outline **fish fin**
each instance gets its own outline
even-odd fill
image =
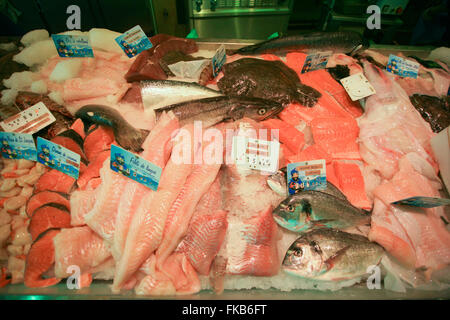
[[[343,257],[345,253],[350,247],[351,246],[347,246],[339,250],[332,256],[325,261],[326,269],[327,271],[331,270],[338,261]]]
[[[330,222],[337,221],[334,219],[322,219],[318,220],[310,220],[310,223],[315,227],[326,227],[326,225],[325,224]]]

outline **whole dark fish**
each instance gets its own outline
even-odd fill
[[[325,281],[338,281],[354,279],[365,276],[367,272],[368,267],[379,265],[384,252],[382,247],[362,236],[348,233],[342,231],[329,229],[319,229],[304,234],[289,247],[282,264],[282,270],[291,275],[311,279]]]
[[[333,53],[343,53],[352,55],[368,47],[368,43],[359,33],[353,32],[316,32],[311,34],[287,36],[271,39],[257,44],[251,45],[229,52],[230,54],[255,55],[265,53],[284,53],[296,51],[308,52],[327,51],[333,51]]]
[[[124,119],[118,111],[108,106],[96,105],[87,105],[82,107],[76,112],[75,116],[82,119],[86,123],[85,128],[89,128],[90,124],[97,124],[111,127],[114,133],[116,140],[121,147],[136,152],[142,151],[142,144],[149,133],[149,130],[139,129],[135,128]]]
[[[446,128],[450,125],[450,98],[446,97],[438,97],[425,95],[415,94],[410,97],[410,100],[414,106],[421,115],[423,119],[429,123],[434,133],[438,133]]]
[[[363,210],[355,207],[346,200],[337,197],[320,191],[306,190],[290,196],[282,202],[273,212],[274,220],[281,226],[289,230],[296,232],[304,232],[317,227],[344,229],[370,223],[370,214]]]
[[[274,174],[268,177],[266,181],[269,186],[273,191],[282,196],[287,197],[289,196],[287,189],[286,167],[280,169]],[[326,193],[343,200],[347,200],[346,196],[335,186],[327,180],[327,185],[326,189],[320,191],[320,192]]]
[[[181,125],[195,121],[202,121],[205,128],[224,121],[231,120],[238,120],[245,117],[258,121],[262,121],[276,115],[283,110],[283,106],[277,102],[258,98],[220,96],[195,100],[179,103],[154,110],[158,120],[163,112],[171,111],[176,115],[179,120]]]
[[[285,105],[293,102],[297,102],[308,107],[313,107],[321,96],[319,92],[313,88],[302,84],[296,72],[288,67],[282,61],[269,61],[253,58],[244,58],[224,65],[222,70],[224,75],[217,83],[218,87],[224,94],[236,96],[256,97],[273,100]]]

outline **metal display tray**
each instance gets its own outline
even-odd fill
[[[364,283],[341,289],[337,291],[295,290],[284,292],[276,289],[228,290],[219,295],[210,290],[204,290],[195,295],[167,296],[139,296],[130,291],[119,295],[111,293],[110,286],[113,281],[104,281],[94,280],[90,287],[77,290],[71,290],[67,288],[66,279],[56,285],[46,288],[29,288],[22,284],[9,285],[0,289],[0,299],[29,300],[95,300],[118,299],[147,299],[157,300],[164,299],[187,300],[356,300],[417,299],[432,299],[445,300],[450,299],[450,290],[436,291],[410,289],[405,293],[401,293],[380,289],[369,290]],[[211,56],[223,43],[226,49],[237,49],[246,45],[257,43],[257,40],[250,40],[196,39],[200,51],[208,51]],[[424,59],[433,48],[429,47],[395,46],[374,45],[370,48],[384,54],[403,52],[406,56],[413,55]]]

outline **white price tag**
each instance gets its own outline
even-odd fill
[[[353,75],[343,79],[341,79],[341,83],[349,95],[353,102],[354,101],[359,100],[372,95],[376,93],[374,88],[367,79],[361,72],[357,74]]]
[[[280,145],[278,141],[268,141],[250,138],[243,136],[235,136],[233,139],[233,158],[236,164],[250,169],[273,173],[278,169],[279,151]]]
[[[56,121],[55,117],[52,114],[48,109],[43,102],[39,102],[33,106],[1,122],[0,123],[1,128],[6,132],[24,133],[29,134],[33,134]]]

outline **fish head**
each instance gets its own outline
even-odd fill
[[[272,117],[278,114],[283,110],[283,106],[277,102],[263,99],[255,98],[251,98],[247,99],[242,99],[231,108],[229,112],[229,117],[235,121],[244,118],[248,118],[252,119],[256,121],[262,121]]]
[[[293,275],[305,278],[310,278],[321,274],[324,269],[324,261],[321,248],[316,241],[310,241],[305,237],[301,237],[292,244],[287,251],[282,264],[282,269],[286,272]]]
[[[310,227],[309,218],[311,215],[311,205],[309,201],[304,198],[300,198],[298,194],[286,198],[273,212],[273,216],[275,221],[282,227],[291,231],[298,232],[302,232],[308,230]]]
[[[267,183],[272,190],[278,194],[282,196],[287,196],[286,175],[282,170],[278,170],[278,172],[272,175],[267,178]]]

